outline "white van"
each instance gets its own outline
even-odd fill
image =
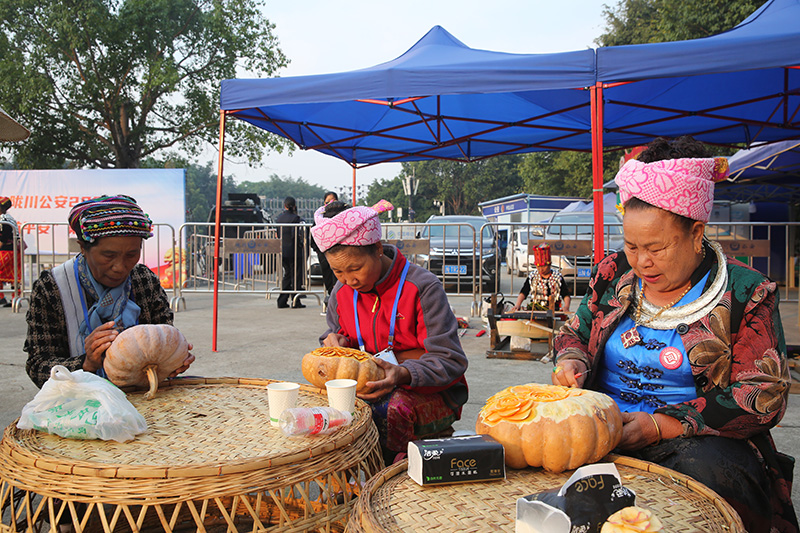
[[[534,263],[533,256],[528,254],[528,242],[530,237],[535,239],[543,237],[541,227],[515,229],[511,234],[506,251],[506,256],[507,272],[510,274],[516,272],[518,276],[523,277],[534,267]]]

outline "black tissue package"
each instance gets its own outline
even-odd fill
[[[517,499],[517,510],[516,533],[599,533],[609,516],[623,508],[635,505],[635,493],[622,485],[621,479],[613,462],[580,467],[561,488],[546,491]]]
[[[418,440],[408,443],[408,476],[420,485],[429,485],[505,479],[504,447],[489,435],[470,436],[439,439]]]

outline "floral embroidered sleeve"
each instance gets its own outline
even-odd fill
[[[599,350],[600,329],[608,325],[609,319],[623,311],[615,294],[615,283],[618,271],[617,254],[612,254],[599,263],[592,275],[587,292],[572,318],[563,326],[554,340],[554,350],[557,355],[556,361],[571,359],[583,361],[590,369]]]
[[[587,367],[591,367],[592,359],[588,350],[590,327],[591,329],[592,313],[589,307],[588,302],[592,291],[591,286],[575,313],[568,322],[564,324],[557,335],[554,340],[554,348],[556,355],[556,362],[569,359],[582,361]]]
[[[667,406],[656,410],[682,420],[685,437],[696,435],[717,435],[734,438],[747,438],[771,428],[781,420],[785,411],[791,381],[787,364],[785,342],[778,307],[775,283],[762,278],[755,283],[735,283],[712,313],[693,326],[684,338],[698,388],[698,400]],[[732,331],[725,331],[725,324],[731,324]]]

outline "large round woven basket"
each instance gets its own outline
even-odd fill
[[[557,474],[531,468],[520,470],[508,469],[506,480],[422,487],[407,476],[407,460],[386,468],[366,484],[349,520],[346,531],[350,533],[362,533],[454,531],[462,532],[515,531],[516,500],[521,497],[550,489],[559,488],[567,481],[572,471]],[[730,505],[708,488],[683,475],[651,463],[620,456],[608,456],[606,460],[614,462],[622,478],[623,485],[635,491],[638,505],[650,509],[662,522],[664,532],[712,532],[745,533],[740,517]]]
[[[14,423],[6,429],[0,447],[0,506],[3,510],[0,532],[26,530],[57,530],[44,524],[72,524],[76,531],[298,531],[341,531],[364,483],[383,467],[370,407],[359,399],[353,423],[332,435],[290,439],[269,423],[267,379],[176,379],[160,389],[153,400],[144,400],[142,391],[128,393],[128,398],[147,421],[148,431],[127,444],[110,441],[66,439],[32,430],[19,430]],[[297,406],[327,405],[326,397],[320,390],[302,385]]]

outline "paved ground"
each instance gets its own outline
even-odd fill
[[[176,314],[175,324],[194,345],[193,352],[198,359],[188,373],[208,377],[258,377],[305,382],[300,370],[301,357],[318,345],[317,337],[325,328],[325,321],[314,298],[304,300],[309,306],[304,309],[276,309],[276,299],[265,300],[262,294],[220,294],[218,352],[212,352],[212,297],[207,294],[189,294],[185,296],[187,309]],[[466,376],[470,387],[470,399],[464,410],[462,420],[456,423],[456,430],[473,431],[479,410],[488,397],[507,386],[531,382],[548,383],[551,366],[540,362],[499,359],[487,359],[485,353],[489,346],[488,335],[475,337],[482,326],[480,319],[474,316],[461,342],[471,362]],[[0,405],[0,427],[5,427],[17,418],[22,408],[38,391],[29,379],[24,368],[25,354],[22,350],[26,329],[24,312],[16,314],[6,307],[0,310]],[[779,427],[772,431],[779,449],[796,457],[800,456],[800,395],[792,395],[787,413]],[[781,306],[788,342],[800,345],[797,303]],[[470,299],[455,296],[450,301],[459,316],[469,316]],[[794,492],[794,501],[800,503],[800,488],[797,483]]]

